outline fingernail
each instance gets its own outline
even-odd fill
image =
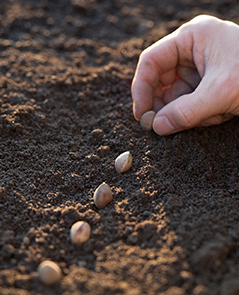
[[[176,132],[176,130],[174,126],[171,123],[166,116],[160,116],[155,118],[153,124],[153,128],[156,133],[160,135],[165,135],[170,134]]]
[[[133,103],[133,112],[135,119],[139,121],[138,110],[137,106],[136,105],[134,101]]]

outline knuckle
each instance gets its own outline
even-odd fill
[[[177,111],[177,113],[175,117],[176,118],[176,122],[179,126],[184,128],[188,128],[192,127],[195,116],[195,115],[192,109],[188,107],[186,108],[182,108],[179,104],[176,109]]]

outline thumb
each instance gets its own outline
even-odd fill
[[[218,115],[223,113],[220,104],[216,98],[215,93],[210,95],[205,95],[205,93],[200,95],[200,91],[197,90],[192,93],[183,95],[172,101],[162,108],[156,115],[154,119],[153,126],[155,132],[160,135],[166,135],[174,133],[201,125],[202,126],[218,124],[223,122],[223,115]]]

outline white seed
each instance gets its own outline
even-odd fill
[[[91,232],[91,228],[89,224],[87,222],[83,221],[79,221],[75,223],[74,223],[71,228],[70,232],[70,236],[73,243],[76,244],[81,244],[87,241],[90,237]]]
[[[108,184],[107,184],[104,182],[95,190],[93,198],[95,204],[98,209],[101,209],[107,206],[113,199],[113,195],[111,189]]]
[[[61,281],[60,280],[62,276],[62,272],[59,266],[54,262],[46,260],[47,261],[42,262],[38,267],[38,270],[39,276],[42,282],[47,285],[51,285],[59,281]]]
[[[155,115],[155,112],[151,110],[152,111],[149,111],[145,113],[141,116],[140,122],[141,126],[144,130],[148,131],[152,130],[152,126]]]
[[[132,164],[132,156],[130,152],[128,150],[117,157],[115,161],[115,168],[118,173],[122,173],[127,171],[131,168]]]

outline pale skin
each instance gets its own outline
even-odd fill
[[[239,115],[239,26],[232,22],[227,21],[223,21],[215,17],[205,15],[201,15],[193,19],[189,22],[183,25],[174,32],[158,41],[141,53],[132,84],[133,111],[136,119],[140,120],[142,114],[150,110],[154,110],[156,114],[153,124],[153,128],[156,133],[160,135],[167,135],[195,127],[200,126],[207,126],[220,124],[234,117]]]

